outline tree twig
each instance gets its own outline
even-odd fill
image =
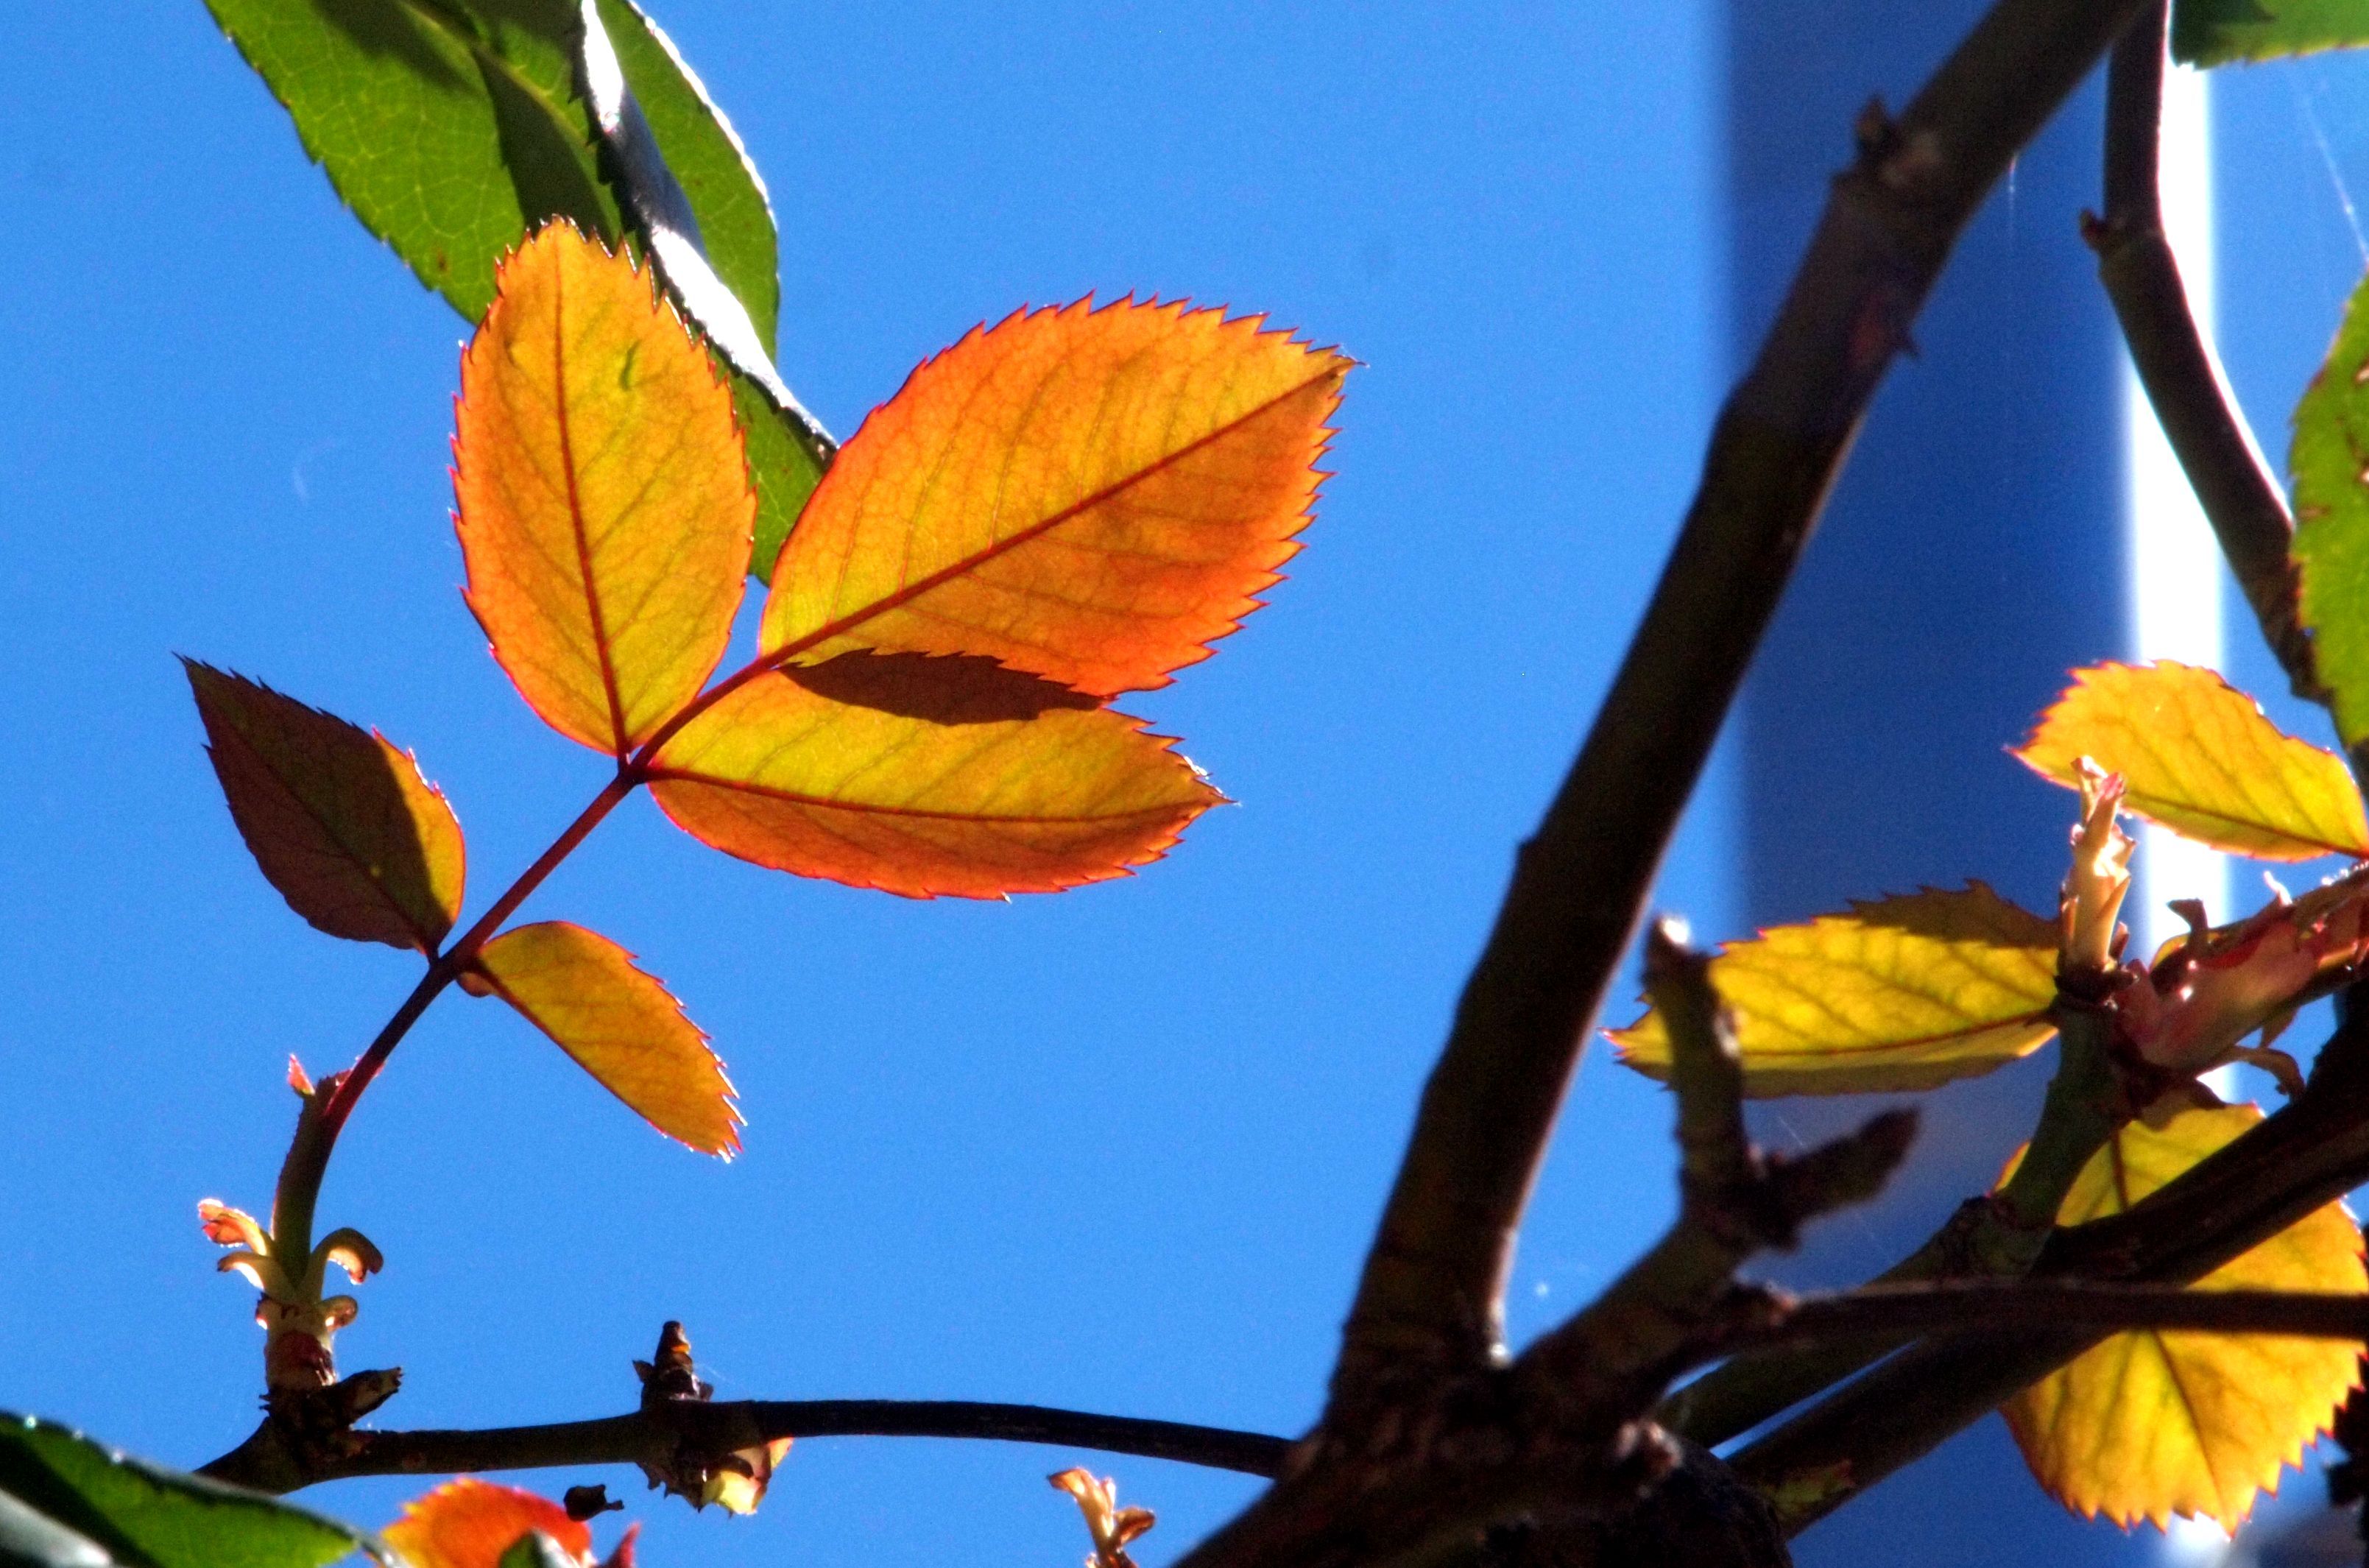
[[[2142,0],[1999,0],[1894,122],[1874,106],[1861,118],[1859,161],[1839,177],[1791,289],[1750,372],[1729,396],[1713,435],[1700,486],[1649,607],[1583,749],[1533,837],[1523,846],[1493,932],[1459,1001],[1450,1036],[1425,1090],[1413,1132],[1360,1283],[1335,1370],[1328,1425],[1355,1425],[1363,1410],[1388,1411],[1392,1382],[1483,1368],[1498,1351],[1511,1242],[1583,1041],[1635,925],[1664,850],[1870,401],[1963,229],[2008,164],[2135,15]]]
[[[2168,4],[2157,0],[2116,45],[2109,72],[2104,170],[2104,214],[2085,223],[2085,233],[2099,256],[2100,273],[2146,395],[2271,648],[2300,697],[2324,702],[2307,635],[2297,619],[2297,578],[2288,552],[2294,525],[2283,494],[2231,390],[2213,345],[2201,329],[2164,227],[2159,188],[2159,153]]]
[[[720,1455],[775,1439],[867,1436],[994,1440],[1034,1443],[1144,1456],[1263,1476],[1277,1474],[1290,1444],[1286,1438],[1230,1429],[1024,1405],[957,1401],[825,1400],[803,1401],[681,1402],[605,1419],[491,1429],[357,1432],[355,1451],[307,1471],[295,1471],[264,1431],[201,1469],[200,1474],[278,1494],[356,1476],[442,1474],[667,1460],[681,1441]]]
[[[1885,1338],[1907,1334],[1994,1333],[2004,1325],[2033,1322],[2089,1330],[2156,1329],[2369,1340],[2369,1296],[2259,1290],[2193,1290],[2180,1286],[2027,1279],[1940,1281],[1883,1286],[1774,1303],[1768,1320],[1738,1330],[1738,1337],[1756,1343],[1811,1343],[1862,1337]]]

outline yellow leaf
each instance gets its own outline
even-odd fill
[[[1747,1094],[1755,1097],[1913,1090],[1984,1073],[2038,1048],[2055,1033],[2046,1014],[2054,999],[2057,933],[2052,923],[2008,902],[1977,881],[1961,891],[1935,890],[1853,905],[1849,912],[1767,930],[1757,938],[1725,944],[1711,965],[1711,979],[1734,1019]],[[1667,1037],[1658,1015],[1650,1011],[1633,1025],[1608,1033],[1627,1066],[1666,1081],[1670,1059]]]
[[[2254,702],[2211,670],[2166,661],[2146,665],[2105,664],[2074,671],[2074,683],[2044,715],[2017,756],[2043,776],[2077,788],[2077,760],[2084,755],[2126,782],[2125,809],[2214,848],[2263,859],[2296,862],[2330,853],[2369,857],[2369,829],[2361,796],[2343,761],[2330,752],[2277,730]]]
[[[1194,818],[1221,798],[1165,738],[1145,734],[1139,721],[1105,708],[1064,706],[1073,695],[1053,686],[1053,703],[1010,691],[1011,670],[973,685],[964,670],[994,670],[990,660],[945,671],[950,688],[818,675],[846,665],[831,665],[761,674],[718,701],[665,743],[648,772],[654,798],[673,820],[706,843],[762,865],[912,896],[997,897],[1018,891],[1048,891],[1113,876],[1162,854]],[[920,661],[933,670],[955,660]]]
[[[631,954],[607,939],[574,924],[555,921],[527,925],[503,933],[486,944],[477,956],[475,980],[514,1006],[597,1080],[659,1130],[700,1151],[729,1156],[739,1148],[733,1088],[702,1033],[658,980],[634,966]]]
[[[646,275],[564,223],[547,226],[499,266],[497,298],[464,358],[454,446],[457,524],[468,570],[467,598],[503,667],[537,713],[568,738],[623,758],[683,707],[714,670],[727,646],[751,548],[755,507],[728,389]]]
[[[461,830],[442,795],[422,778],[412,758],[383,738],[243,678],[184,660],[210,743],[210,755],[238,829],[267,878],[299,915],[328,934],[433,953],[453,923],[464,895],[465,853]]]
[[[1169,671],[1207,657],[1208,641],[1233,630],[1294,553],[1321,475],[1314,471],[1350,361],[1218,311],[1124,301],[1097,310],[1083,303],[1014,316],[968,337],[918,369],[893,400],[872,413],[827,473],[776,561],[760,642],[770,660],[822,660],[853,649],[985,656],[1099,696],[1164,684]]]
[[[2113,1336],[2011,1400],[2003,1410],[2031,1471],[2051,1493],[2085,1518],[2102,1513],[2125,1527],[2142,1518],[2162,1525],[2172,1514],[2210,1516],[2232,1530],[2248,1516],[2260,1491],[2275,1490],[2282,1465],[2299,1464],[2302,1448],[2324,1429],[2356,1378],[2359,1345],[2336,1341],[2257,1335],[2134,1332]],[[2134,1122],[2089,1162],[2068,1193],[2057,1221],[2068,1226],[2122,1212],[2262,1119],[2257,1107],[2182,1110],[2159,1131]],[[2340,1202],[2329,1205],[2198,1282],[2199,1289],[2249,1288],[2359,1293],[2364,1288],[2361,1233]]]

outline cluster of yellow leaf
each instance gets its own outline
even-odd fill
[[[1914,1090],[1992,1070],[2052,1039],[2060,947],[2071,934],[1978,884],[1868,903],[1724,946],[1711,974],[1733,1016],[1749,1095]],[[2072,1509],[2124,1522],[2203,1513],[2234,1528],[2328,1421],[2357,1375],[2356,1346],[2275,1337],[2135,1333],[2115,1335],[2017,1398],[2007,1413],[2034,1475]],[[2016,754],[2043,777],[2084,792],[2106,840],[2118,808],[2224,851],[2276,861],[2369,857],[2369,822],[2348,768],[2330,752],[2277,730],[2253,702],[2208,670],[2160,663],[2083,669]],[[2130,980],[2110,1000],[2122,1046],[2172,1071],[2193,1072],[2227,1059],[2249,1032],[2274,1028],[2313,983],[2369,956],[2369,878],[2358,868],[2300,898],[2122,965]],[[2057,1223],[2071,1226],[2123,1210],[2236,1137],[2261,1113],[2248,1106],[2179,1110],[2161,1125],[2130,1124],[2088,1166],[2061,1207]],[[2358,1292],[2364,1288],[2361,1235],[2341,1204],[2332,1204],[2201,1282],[2198,1288],[2258,1287]],[[1670,1047],[1661,1020],[1651,1012],[1610,1036],[1628,1066],[1666,1079]],[[2119,886],[2100,919],[2111,928]]]
[[[2054,1035],[2057,923],[2013,905],[1978,882],[1963,889],[1883,899],[1722,946],[1711,972],[1734,1018],[1749,1095],[1914,1090],[1989,1071],[2045,1044]],[[2278,730],[2253,702],[2209,670],[2162,663],[2083,669],[2016,754],[2043,776],[2077,789],[2083,757],[2123,780],[2122,808],[2216,848],[2268,859],[2297,862],[2335,853],[2369,858],[2369,824],[2347,768],[2331,753]],[[1650,1011],[1630,1026],[1608,1032],[1626,1063],[1654,1077],[1667,1077],[1669,1050],[1659,1019]]]
[[[1110,879],[1160,856],[1219,795],[1168,740],[1105,704],[1116,693],[1162,686],[1256,607],[1307,522],[1348,360],[1244,318],[1134,301],[1016,314],[925,362],[843,449],[775,561],[754,660],[713,685],[740,605],[757,509],[728,390],[647,273],[559,223],[501,262],[496,300],[463,358],[453,471],[468,604],[529,706],[564,735],[617,760],[619,792],[646,784],[669,818],[708,844],[765,866],[915,897],[996,898]],[[267,876],[300,914],[331,934],[439,953],[461,910],[464,853],[458,822],[405,751],[258,685],[192,663],[189,674],[235,821]],[[475,930],[441,958],[477,994],[500,996],[660,1130],[706,1152],[732,1153],[739,1119],[723,1068],[666,989],[610,940],[551,921],[491,936]]]

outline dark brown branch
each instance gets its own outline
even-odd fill
[[[685,1441],[704,1452],[724,1454],[779,1438],[867,1436],[978,1439],[1034,1443],[1144,1456],[1265,1476],[1277,1474],[1290,1444],[1282,1437],[1220,1428],[1023,1405],[956,1401],[827,1400],[808,1401],[681,1402],[624,1415],[589,1421],[469,1431],[356,1432],[357,1451],[308,1471],[295,1471],[265,1430],[201,1470],[200,1474],[278,1494],[354,1476],[447,1474],[622,1463],[665,1464]]]
[[[2163,229],[2158,168],[2167,11],[2166,0],[2157,0],[2116,46],[2109,73],[2103,215],[2085,226],[2099,257],[2100,274],[2121,325],[2142,385],[2273,653],[2298,696],[2325,700],[2313,667],[2310,640],[2297,619],[2297,578],[2288,553],[2294,526],[2280,486],[2268,466],[2229,385],[2213,346],[2199,327],[2177,261]]]
[[[1511,1242],[1583,1040],[1634,927],[1668,840],[1868,405],[1964,225],[2015,155],[2135,16],[2141,0],[2000,0],[1894,122],[1874,109],[1862,119],[1859,161],[1839,177],[1796,280],[1752,370],[1729,397],[1715,429],[1700,488],[1649,607],[1580,754],[1517,864],[1493,932],[1459,1001],[1450,1036],[1433,1073],[1347,1323],[1328,1422],[1356,1424],[1362,1409],[1388,1409],[1391,1383],[1482,1368],[1497,1353]]]
[[[1751,1343],[1817,1343],[1853,1338],[1995,1331],[2003,1325],[2036,1322],[2088,1330],[2146,1329],[2298,1335],[2306,1337],[2369,1340],[2369,1296],[2252,1290],[2192,1290],[2176,1286],[2115,1284],[2073,1280],[2008,1279],[1951,1281],[1878,1287],[1772,1304],[1768,1321],[1738,1330],[1738,1339]]]
[[[2259,1125],[2120,1216],[2057,1232],[2043,1250],[2034,1277],[2183,1284],[2195,1281],[2369,1180],[2369,1018],[2352,1012],[2323,1047],[2304,1093]],[[1797,1531],[1917,1458],[2097,1341],[2094,1329],[2052,1327],[1917,1344],[1735,1455],[1735,1470],[1766,1494],[1807,1496],[1787,1482],[1803,1475],[1848,1473],[1848,1485],[1825,1488],[1785,1517],[1789,1531]]]

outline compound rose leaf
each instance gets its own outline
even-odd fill
[[[336,936],[433,952],[454,922],[463,898],[466,856],[461,829],[442,795],[422,778],[412,758],[384,738],[241,677],[183,660],[208,738],[211,759],[238,830],[264,874],[292,909],[316,928]]]
[[[2275,1490],[2282,1466],[2296,1464],[2356,1380],[2358,1345],[2290,1337],[2149,1332],[2117,1333],[2022,1392],[2003,1409],[2034,1477],[2066,1506],[2086,1517],[2103,1514],[2125,1527],[2144,1518],[2162,1526],[2172,1514],[2210,1516],[2232,1531],[2248,1516],[2260,1492]],[[2066,1196],[2057,1223],[2067,1226],[2122,1212],[2263,1119],[2258,1108],[2183,1109],[2158,1130],[2133,1122],[2090,1161]],[[2198,1289],[2250,1288],[2360,1293],[2364,1288],[2361,1233],[2340,1202],[2332,1203],[2198,1282]]]
[[[587,1525],[569,1517],[563,1506],[529,1492],[466,1477],[441,1486],[406,1505],[403,1514],[382,1533],[411,1568],[498,1568],[506,1551],[522,1539],[539,1531],[579,1561],[587,1557],[591,1546]]]
[[[1164,738],[1146,734],[1139,721],[1108,709],[1036,704],[1015,709],[1009,679],[977,683],[979,660],[919,660],[918,670],[945,665],[936,693],[901,661],[895,678],[806,682],[817,671],[765,672],[722,699],[664,744],[649,773],[654,797],[674,821],[710,845],[766,866],[916,897],[948,895],[990,898],[1021,891],[1048,891],[1118,876],[1162,854],[1194,818],[1222,798]]]
[[[1096,310],[1086,303],[1012,316],[925,362],[841,451],[776,562],[760,641],[773,660],[816,662],[853,649],[986,656],[1100,697],[1164,684],[1170,671],[1207,657],[1208,642],[1233,630],[1295,550],[1322,475],[1315,467],[1350,360],[1218,311],[1123,301]]]
[[[1755,1097],[1916,1090],[1990,1071],[2037,1048],[2052,1037],[2057,935],[2054,926],[1975,882],[1960,891],[1935,890],[1852,905],[1848,912],[1763,931],[1757,938],[1724,944],[1711,964],[1711,976],[1734,1020],[1747,1094]],[[1625,1065],[1665,1081],[1671,1065],[1667,1036],[1658,1013],[1649,1011],[1632,1025],[1608,1032]]]
[[[496,301],[464,358],[455,447],[456,520],[468,570],[467,598],[504,669],[536,712],[564,735],[622,758],[682,708],[714,670],[728,639],[751,546],[755,505],[728,390],[646,274],[566,224],[552,224],[501,263]]]
[[[2043,715],[2031,736],[2014,754],[2043,777],[2078,788],[2077,761],[2085,756],[2125,782],[2124,808],[2203,844],[2258,858],[2295,862],[2329,854],[2369,855],[2369,828],[2359,792],[2341,759],[2276,728],[2254,702],[2211,670],[2167,661],[2135,666],[2111,663],[2076,670],[2072,686]]]
[[[514,928],[487,942],[476,957],[473,989],[487,990],[508,1001],[612,1093],[663,1133],[700,1151],[728,1157],[740,1147],[733,1088],[703,1033],[659,981],[634,965],[632,954],[599,934],[567,922],[551,921]]]

